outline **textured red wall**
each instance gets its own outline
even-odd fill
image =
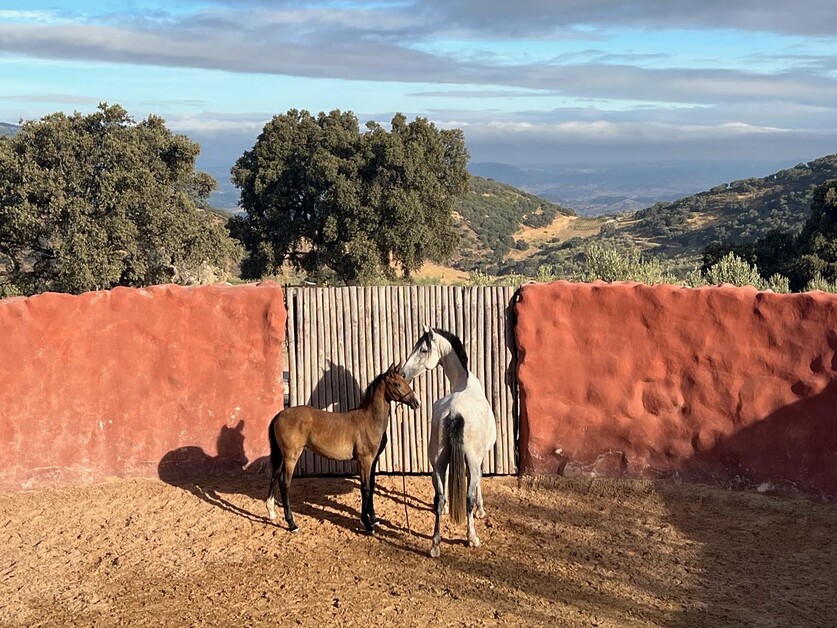
[[[282,348],[286,316],[281,288],[274,284],[237,286],[219,285],[200,287],[157,286],[146,289],[123,288],[74,296],[50,293],[27,298],[0,300],[0,490],[11,490],[102,479],[107,476],[174,477],[180,472],[240,467],[267,453],[267,423],[282,406]]]
[[[779,295],[747,288],[721,287],[693,289],[632,284],[556,284],[524,286],[516,305],[521,405],[521,467],[526,471],[557,473],[627,474],[656,476],[677,473],[703,479],[740,480],[753,483],[792,484],[800,489],[837,496],[837,297],[823,293]]]

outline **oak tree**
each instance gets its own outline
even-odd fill
[[[440,130],[422,117],[408,123],[404,116],[396,113],[388,130],[372,121],[362,133],[355,114],[337,110],[315,116],[306,111],[291,110],[268,121],[252,149],[245,152],[232,168],[232,180],[240,189],[240,205],[246,213],[230,219],[230,231],[243,243],[247,253],[242,266],[242,275],[251,279],[278,272],[285,261],[319,279],[333,279],[352,283],[369,281],[379,277],[393,278],[399,271],[407,277],[427,260],[443,261],[453,253],[458,239],[452,216],[455,198],[467,191],[468,175],[466,167],[468,157],[461,130]]]
[[[118,286],[139,286],[172,281],[191,283],[207,276],[223,275],[226,267],[240,260],[240,248],[225,228],[224,219],[208,211],[207,200],[216,183],[209,174],[194,171],[199,146],[182,135],[173,134],[156,115],[136,123],[121,106],[102,104],[91,115],[55,113],[36,121],[26,121],[13,138],[0,138],[0,295],[38,293],[46,290],[75,293]]]

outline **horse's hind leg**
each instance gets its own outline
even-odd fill
[[[444,502],[443,513],[447,515],[448,513],[449,515],[449,505],[446,499]],[[446,472],[445,477],[445,485],[446,485],[448,477]]]
[[[281,471],[281,467],[273,469],[269,486],[266,502],[269,518],[271,521],[276,519],[275,502],[275,498],[276,490],[279,485]]]
[[[432,478],[435,490],[434,501],[435,523],[430,556],[435,558],[440,555],[441,532],[441,521],[443,512],[447,501],[445,496],[446,474],[449,460],[445,452],[440,455],[433,465]]]
[[[475,516],[480,519],[484,518],[486,513],[485,512],[482,493],[481,485],[481,481],[477,484],[476,507],[476,511]]]
[[[476,547],[480,545],[480,540],[475,532],[474,521],[474,516],[475,510],[482,499],[478,500],[478,495],[481,499],[481,459],[474,456],[466,456],[469,477],[466,504],[468,544],[472,547]]]
[[[294,520],[290,505],[290,489],[292,476],[299,456],[301,452],[297,452],[295,456],[286,456],[283,466],[279,475],[279,483],[283,504],[284,516],[291,532],[295,532],[299,529]]]

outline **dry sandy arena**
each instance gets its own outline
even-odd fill
[[[375,538],[357,534],[359,497],[356,478],[313,478],[294,481],[294,501],[301,532],[295,536],[265,520],[263,502],[267,477],[244,473],[177,487],[154,480],[117,480],[99,485],[0,495],[0,623],[11,626],[134,625],[426,626],[539,625],[566,626],[837,626],[837,507],[831,504],[671,483],[487,478],[484,489],[488,518],[477,525],[484,545],[474,550],[463,545],[463,532],[446,527],[441,559],[427,557],[432,522],[430,480],[426,477],[408,478],[411,535],[406,531],[400,476],[379,478],[378,514],[387,520]]]

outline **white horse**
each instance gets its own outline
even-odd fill
[[[452,389],[449,394],[433,403],[430,439],[428,445],[428,456],[433,469],[435,525],[430,553],[432,557],[439,557],[441,538],[441,517],[446,504],[445,489],[447,470],[449,474],[448,496],[450,515],[453,522],[460,525],[467,517],[468,546],[476,547],[481,543],[474,529],[474,515],[480,518],[485,516],[481,487],[481,465],[488,451],[494,446],[496,438],[495,418],[481,384],[474,374],[468,370],[467,355],[459,338],[449,332],[425,326],[421,337],[415,345],[402,370],[406,380],[410,381],[423,370],[430,370],[441,364]],[[466,464],[468,482],[466,495]]]

